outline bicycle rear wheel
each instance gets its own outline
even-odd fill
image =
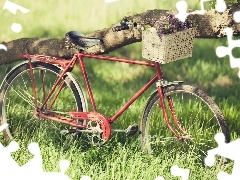
[[[16,139],[20,141],[24,140],[25,138],[37,141],[44,140],[56,141],[65,139],[66,138],[60,135],[60,130],[70,129],[70,126],[60,123],[37,117],[34,114],[35,107],[34,106],[34,99],[30,73],[29,63],[27,62],[16,67],[7,75],[2,84],[0,98],[2,102],[0,104],[0,113],[1,123],[8,123],[9,127],[4,132],[5,139]],[[83,94],[81,94],[81,90],[76,80],[71,73],[67,73],[61,80],[62,88],[51,108],[50,111],[66,117],[70,117],[68,111],[72,110],[77,111],[82,111],[86,110],[86,106]],[[60,67],[36,61],[31,63],[32,64],[37,96],[37,104],[40,106],[56,81],[61,71]],[[50,107],[51,99],[45,108]],[[56,90],[54,94],[58,93]]]
[[[190,152],[199,159],[203,160],[206,155],[207,150],[214,148],[218,146],[214,139],[215,133],[222,132],[225,136],[225,142],[230,142],[229,131],[223,115],[216,103],[210,97],[200,90],[198,88],[187,85],[178,85],[165,88],[164,91],[164,100],[169,120],[172,126],[174,123],[173,118],[168,103],[168,97],[171,97],[176,116],[181,126],[185,130],[187,134],[184,134],[175,124],[174,128],[178,134],[185,137],[184,141],[181,141],[174,136],[167,126],[164,120],[163,114],[159,105],[159,98],[157,90],[151,95],[144,109],[140,125],[140,129],[141,133],[140,137],[141,141],[141,145],[143,149],[151,153],[159,153],[164,147],[170,153],[174,154],[177,152],[186,153]]]

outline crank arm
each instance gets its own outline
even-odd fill
[[[126,130],[115,129],[111,129],[111,132],[122,132],[126,133]]]

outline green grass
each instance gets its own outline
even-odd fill
[[[167,148],[162,148],[160,152],[151,158],[141,151],[138,140],[136,136],[128,138],[122,133],[114,134],[110,141],[103,146],[99,147],[85,147],[81,140],[76,143],[65,155],[62,150],[62,144],[59,140],[59,136],[46,136],[47,132],[36,134],[23,136],[17,140],[23,149],[13,154],[14,158],[21,164],[26,163],[32,157],[26,149],[29,142],[34,141],[38,142],[41,148],[44,169],[48,171],[59,171],[58,163],[60,159],[67,159],[71,161],[71,165],[67,173],[73,180],[78,179],[83,175],[88,175],[95,179],[127,179],[131,180],[135,179],[152,180],[158,176],[163,176],[167,179],[174,179],[170,172],[171,166],[175,164],[183,168],[188,168],[191,170],[190,179],[213,179],[220,170],[231,172],[232,162],[224,167],[215,166],[211,168],[202,166],[196,163],[196,158],[191,151],[183,155],[179,152],[175,152],[170,154]],[[62,38],[65,32],[72,30],[78,30],[84,33],[89,33],[109,26],[116,23],[124,16],[130,12],[130,15],[143,12],[149,9],[175,9],[174,5],[176,1],[142,0],[141,3],[131,0],[123,0],[110,4],[103,4],[103,0],[92,0],[91,2],[86,0],[57,1],[50,2],[45,0],[37,3],[33,1],[21,0],[15,2],[31,10],[28,14],[23,14],[19,12],[15,16],[6,10],[0,12],[1,21],[0,36],[0,41],[8,41],[19,38],[26,37],[47,37]],[[238,97],[240,90],[240,83],[236,69],[231,69],[228,57],[220,59],[215,55],[215,51],[216,47],[226,43],[226,39],[198,39],[194,41],[193,58],[186,59],[161,66],[166,80],[172,81],[177,80],[182,80],[187,84],[197,85],[213,98],[224,114],[228,122],[231,133],[231,138],[236,139],[239,135],[239,107]],[[147,68],[109,62],[100,62],[96,60],[88,60],[86,64],[99,112],[111,116],[150,78],[153,72]],[[153,86],[122,115],[112,127],[124,129],[129,125],[138,122],[147,98],[154,89]],[[122,48],[110,53],[110,55],[137,59],[141,59],[141,43],[137,43]],[[10,27],[12,22],[22,23],[23,31],[18,34],[11,32]],[[6,66],[2,66],[0,72],[1,79],[4,78]],[[190,8],[200,7],[192,1],[188,1]],[[78,67],[73,72],[81,81]],[[21,111],[16,111],[16,117],[20,118]],[[63,106],[66,101],[60,101],[59,107]],[[0,2],[1,8],[5,2]]]

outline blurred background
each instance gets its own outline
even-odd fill
[[[11,0],[13,2],[30,10],[30,12],[25,14],[19,11],[15,15],[5,9],[0,11],[0,41],[8,42],[15,39],[24,38],[40,37],[63,38],[66,32],[72,30],[76,30],[86,34],[108,27],[119,22],[125,16],[129,16],[149,10],[158,9],[163,9],[176,10],[175,4],[178,0],[121,0],[106,4],[104,0],[71,0],[67,1],[63,0],[43,0],[39,1],[19,0]],[[200,87],[213,97],[222,109],[226,117],[235,124],[239,124],[238,119],[238,111],[239,107],[238,98],[240,87],[240,82],[237,76],[238,69],[231,69],[228,57],[219,59],[215,53],[216,46],[227,45],[226,38],[220,39],[196,39],[194,43],[193,53],[193,57],[168,64],[162,66],[165,76],[169,81],[176,80],[182,80],[190,84],[194,84]],[[118,84],[125,83],[129,85],[135,83],[134,79],[140,82],[150,77],[151,71],[143,67],[131,69],[130,65],[109,63],[108,62],[100,63],[94,60],[86,64],[90,67],[90,76],[95,76],[111,83]],[[141,54],[141,41],[119,49],[109,54],[111,55],[137,59],[142,59]],[[196,10],[200,9],[200,5],[197,0],[193,1],[188,0],[188,8]],[[11,27],[13,22],[22,24],[22,31],[18,33],[12,32]],[[235,48],[233,52],[236,58],[240,51]],[[205,9],[210,9],[208,2],[204,2]],[[0,71],[0,78],[3,79],[4,71]],[[3,7],[5,1],[0,1],[0,7]],[[131,87],[135,92],[135,88],[141,87],[136,85]],[[106,77],[115,77],[110,80]],[[97,88],[98,84],[92,85]],[[119,85],[120,90],[123,87]],[[6,67],[2,66],[3,70]],[[126,90],[129,90],[129,86]]]
[[[102,0],[43,0],[39,1],[21,0],[11,0],[13,2],[30,10],[30,12],[25,14],[18,11],[15,16],[7,10],[0,10],[0,42],[4,41],[7,42],[16,39],[37,37],[41,38],[45,37],[52,38],[63,38],[66,32],[72,30],[76,30],[86,34],[108,27],[119,22],[125,16],[129,16],[149,10],[160,9],[176,10],[175,5],[178,0],[121,0],[110,3],[106,3]],[[237,75],[239,69],[231,69],[228,56],[220,59],[216,55],[215,51],[217,46],[227,45],[226,38],[219,39],[194,39],[193,57],[163,65],[162,68],[167,81],[182,80],[186,84],[190,84],[198,86],[214,99],[224,114],[228,122],[232,138],[239,138],[240,130],[240,118],[239,113],[240,105],[239,101],[240,93],[240,80]],[[153,71],[145,67],[136,67],[133,65],[109,62],[99,62],[96,60],[88,60],[86,63],[93,90],[100,112],[111,115],[122,105],[153,75]],[[125,128],[132,123],[138,123],[139,119],[144,103],[154,86],[150,91],[146,92],[142,98],[132,105],[129,111],[116,124]],[[144,60],[141,56],[141,41],[121,48],[110,53],[109,55]],[[197,0],[187,0],[189,9],[200,10],[200,5]],[[13,22],[22,24],[22,32],[16,33],[11,30],[11,26]],[[0,81],[4,78],[7,65],[2,65],[0,68]],[[236,47],[233,51],[234,57],[240,57],[240,51]],[[76,68],[74,72],[81,82],[81,79],[78,74],[80,69]],[[3,7],[5,1],[0,1],[0,7]],[[206,2],[205,4],[206,9],[210,8]]]

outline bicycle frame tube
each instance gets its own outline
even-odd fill
[[[82,72],[87,89],[90,101],[94,111],[97,112],[95,101],[93,96],[86,69],[84,64],[83,57],[92,58],[98,59],[111,61],[122,62],[130,64],[144,65],[145,66],[155,67],[155,63],[154,62],[150,62],[135,60],[133,60],[125,58],[119,58],[106,56],[96,55],[86,54],[78,53],[79,64]],[[148,89],[157,79],[157,75],[155,75],[152,79],[143,86],[130,100],[118,111],[117,111],[115,115],[110,118],[108,118],[109,123],[111,123],[115,121],[132,103]]]
[[[60,82],[62,78],[67,72],[69,69],[69,68],[73,67],[74,63],[75,65],[76,60],[76,56],[74,56],[71,61],[63,70],[59,76],[59,77],[56,81],[52,88],[52,89],[48,95],[45,99],[41,107],[39,108],[41,109],[43,108],[49,99],[52,95],[54,91]],[[58,95],[61,90],[60,88],[58,91],[58,92],[53,99],[54,100],[50,103],[51,105],[52,106]],[[59,87],[62,88],[62,85]]]
[[[154,82],[161,81],[163,77],[160,67],[160,64],[157,62],[150,62],[135,60],[124,58],[120,58],[100,55],[84,54],[79,52],[73,56],[73,58],[69,61],[62,59],[54,60],[53,64],[58,64],[62,66],[62,70],[58,78],[50,91],[44,101],[39,110],[43,109],[46,104],[56,89],[57,91],[51,102],[49,107],[51,108],[55,101],[63,86],[63,84],[60,84],[61,80],[64,75],[73,68],[75,63],[78,58],[80,68],[82,72],[87,89],[88,93],[91,103],[94,112],[97,112],[95,101],[93,95],[87,73],[83,59],[83,57],[90,58],[105,60],[118,62],[122,62],[130,64],[145,65],[143,66],[155,67],[156,73],[136,94],[132,96],[132,98],[119,109],[111,118],[107,118],[110,123],[114,122],[129,106],[149,88]],[[168,117],[166,107],[164,101],[164,96],[163,89],[161,84],[157,83],[157,88],[160,101],[159,106],[163,111],[164,118],[167,125],[174,135],[179,138],[179,136],[174,130],[171,126]],[[183,131],[184,131],[174,115],[174,111],[173,104],[170,97],[168,97],[168,100],[170,108],[171,109],[175,124]],[[36,100],[36,96],[34,80],[33,70],[31,62],[31,55],[29,56],[24,56],[29,58],[30,67],[33,90],[34,90],[34,96],[35,102]],[[43,60],[41,56],[39,60],[48,63],[50,62]],[[61,122],[59,121],[61,120],[53,118],[53,120]],[[70,118],[67,124],[71,125]],[[60,83],[59,89],[56,88]],[[35,104],[37,108],[37,102]],[[71,124],[76,126],[77,124]],[[41,115],[44,116],[44,114]]]
[[[155,75],[151,80],[136,93],[126,104],[125,102],[125,105],[109,120],[111,123],[115,121],[129,106],[139,97],[155,82],[156,82],[157,78],[157,75]]]
[[[34,75],[32,66],[31,59],[29,59],[30,76],[33,90],[34,102],[35,108],[37,108],[37,98],[36,89]]]
[[[180,138],[180,137],[176,131],[174,130],[169,121],[169,118],[168,117],[166,108],[164,100],[164,96],[162,87],[159,85],[157,85],[157,88],[160,102],[159,107],[162,109],[165,121],[168,127],[173,134],[178,138]],[[155,66],[157,73],[158,79],[160,82],[163,78],[163,77],[160,67],[159,63],[156,63]],[[173,104],[171,103],[172,104],[168,104],[170,105],[170,109],[173,109]],[[168,100],[171,101],[171,99],[169,96]],[[174,115],[174,114],[175,113],[171,114]],[[175,118],[174,116],[173,118]]]
[[[54,92],[57,88],[57,87],[61,81],[61,80],[66,73],[70,70],[69,69],[73,67],[76,61],[77,57],[75,55],[69,63],[67,63],[66,67],[63,68],[63,70],[54,84],[51,90],[45,98],[43,103],[42,104],[39,108],[41,111],[43,108],[46,104]],[[27,55],[22,57],[27,57],[29,61],[30,70],[30,74],[31,78],[33,91],[35,107],[37,108],[37,97],[35,84],[34,79],[33,69],[32,66],[31,55]],[[53,98],[52,102],[50,104],[50,108],[53,105],[60,91],[63,86],[63,84],[61,84],[56,95]]]
[[[124,105],[110,118],[108,118],[109,123],[113,123],[131,104],[149,88],[153,83],[157,81],[157,80],[160,81],[164,78],[163,77],[160,66],[161,65],[157,62],[152,62],[140,61],[123,58],[119,58],[106,56],[96,55],[78,53],[77,56],[79,60],[80,67],[82,71],[87,88],[88,94],[93,108],[95,112],[97,111],[96,106],[89,81],[88,78],[85,66],[84,65],[83,57],[92,58],[111,61],[122,62],[130,64],[144,65],[146,66],[155,67],[156,73],[154,77],[149,81],[134,95],[132,97],[128,102]],[[163,111],[164,118],[167,125],[171,132],[178,138],[180,138],[180,137],[170,124],[166,108],[164,101],[164,96],[163,91],[161,86],[159,85],[157,88],[159,96],[160,102],[159,106]],[[169,103],[170,108],[174,111],[172,101],[170,105]],[[171,98],[168,100],[171,101]],[[173,112],[172,116],[175,113]],[[178,121],[174,121],[175,123]],[[173,120],[176,120],[176,116],[175,119]]]
[[[81,58],[84,57],[98,59],[110,61],[124,62],[125,63],[132,64],[143,65],[148,66],[155,67],[155,62],[149,62],[137,60],[135,60],[124,58],[120,58],[108,56],[99,55],[89,54],[78,53],[77,55],[79,59],[83,59]]]

